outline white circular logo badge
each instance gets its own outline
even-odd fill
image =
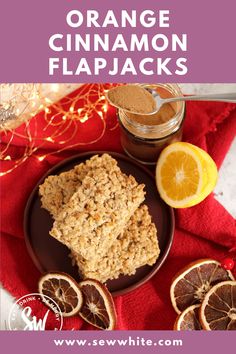
[[[13,305],[10,311],[8,319],[8,326],[9,330],[28,330],[33,331],[56,330],[61,330],[63,323],[63,319],[61,311],[57,303],[52,299],[46,295],[42,295],[38,293],[32,293],[24,296],[17,300]],[[44,304],[44,306],[41,306],[40,311],[38,310],[39,304]]]

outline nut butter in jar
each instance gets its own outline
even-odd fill
[[[173,142],[181,141],[182,135],[182,130],[185,113],[185,102],[176,102],[174,103],[168,103],[162,106],[160,110],[155,114],[151,115],[133,114],[121,109],[118,110],[118,117],[121,129],[121,143],[127,155],[142,163],[150,165],[155,164],[162,149]],[[178,96],[183,96],[182,92],[177,84],[146,84],[141,86],[149,90],[155,90],[159,94],[161,98],[166,98]]]

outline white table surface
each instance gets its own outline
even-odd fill
[[[235,138],[228,153],[227,154],[219,172],[219,178],[218,183],[214,191],[215,197],[228,211],[236,219],[236,140]],[[180,84],[182,91],[186,94],[208,93],[221,92],[236,92],[236,84]],[[6,323],[10,309],[15,299],[4,289],[0,286],[0,329],[7,329]],[[66,89],[65,87],[65,92],[68,92],[68,85]],[[2,269],[3,272],[7,270]]]

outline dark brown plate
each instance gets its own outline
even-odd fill
[[[100,154],[104,152],[91,152],[74,156],[63,161],[49,170],[47,174],[41,178],[28,200],[25,211],[24,222],[25,239],[29,253],[36,266],[42,273],[50,271],[60,271],[68,273],[76,279],[79,280],[78,272],[76,268],[71,265],[71,259],[68,257],[69,251],[67,247],[48,235],[53,223],[53,220],[47,211],[41,208],[40,199],[38,193],[38,187],[48,175],[54,175],[73,168],[77,164],[81,163],[95,154]],[[144,283],[148,280],[158,271],[165,260],[169,252],[172,243],[174,230],[174,214],[172,208],[166,205],[159,195],[156,188],[155,180],[151,172],[126,156],[117,153],[107,152],[117,160],[119,166],[124,173],[133,175],[139,183],[144,183],[146,187],[146,197],[145,202],[148,206],[150,213],[158,231],[158,236],[161,253],[159,258],[153,267],[145,266],[138,269],[134,275],[130,276],[121,276],[115,280],[108,281],[107,286],[114,296],[124,294],[136,288]]]

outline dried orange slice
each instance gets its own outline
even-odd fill
[[[80,311],[83,301],[82,293],[78,286],[78,285],[74,279],[68,275],[64,273],[47,273],[40,278],[38,286],[40,294],[45,295],[49,297],[55,301],[59,306],[63,316],[66,317],[72,316],[76,314]]]
[[[194,304],[201,303],[204,298],[206,293],[211,289],[211,287],[220,282],[227,280],[234,280],[233,274],[228,270],[223,269],[220,263],[214,260],[210,259],[201,259],[190,264],[183,269],[175,276],[170,289],[170,295],[172,304],[176,312],[179,314],[183,311],[190,306]]]
[[[80,311],[80,316],[87,322],[98,328],[105,330],[113,330],[116,325],[116,313],[114,304],[113,299],[111,295],[105,286],[99,282],[91,279],[87,279],[79,283],[80,288],[83,294],[84,301],[82,307]]]
[[[201,330],[202,328],[199,319],[199,314],[198,316],[199,309],[201,305],[200,304],[196,304],[191,306],[186,309],[178,316],[174,325],[174,330],[179,330],[177,331],[186,330]]]
[[[236,330],[236,281],[225,281],[215,285],[215,286],[207,293],[200,309],[200,319],[202,326],[205,330]]]

